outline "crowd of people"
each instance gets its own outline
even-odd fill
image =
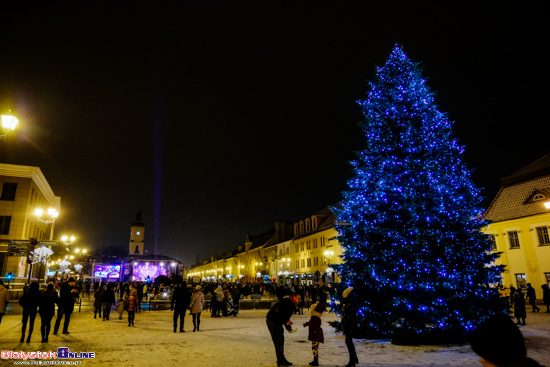
[[[50,282],[42,293],[37,282],[30,283],[19,300],[23,311],[20,343],[31,341],[36,316],[40,314],[42,342],[48,342],[53,317],[57,306],[57,317],[54,324],[53,335],[57,334],[63,321],[62,334],[69,334],[70,319],[76,302],[81,295],[94,298],[94,318],[109,320],[112,307],[115,306],[120,320],[127,311],[129,328],[135,325],[135,313],[141,311],[142,302],[150,297],[170,299],[170,309],[173,313],[173,332],[184,332],[185,311],[189,310],[192,316],[193,332],[200,331],[201,315],[206,305],[206,300],[210,298],[211,317],[236,315],[239,300],[256,293],[277,300],[267,313],[266,323],[275,348],[278,366],[289,366],[293,364],[286,359],[284,352],[284,329],[293,333],[291,316],[296,313],[303,313],[304,299],[311,299],[310,318],[303,326],[309,328],[308,339],[312,344],[313,361],[309,365],[319,366],[319,345],[325,341],[320,319],[327,308],[326,301],[335,291],[333,287],[314,285],[280,285],[265,283],[211,283],[189,284],[180,280],[168,286],[143,282],[113,282],[95,285],[92,281],[77,282],[72,277],[61,282]],[[479,356],[483,366],[506,366],[513,360],[515,366],[538,366],[537,362],[527,358],[523,336],[510,317],[517,318],[517,325],[526,325],[526,299],[532,307],[532,312],[541,312],[536,303],[536,291],[527,283],[526,294],[519,288],[510,287],[509,301],[511,310],[509,315],[495,315],[481,324],[476,330],[472,339],[472,348]],[[343,290],[340,298],[342,303],[342,327],[349,356],[347,367],[355,367],[358,362],[353,337],[357,324],[357,305],[353,287]],[[0,325],[10,296],[6,286],[0,280]],[[543,285],[543,302],[550,314],[550,291],[547,285]],[[495,352],[497,338],[506,346]],[[495,348],[487,343],[493,343]]]
[[[540,308],[536,304],[536,300],[537,298],[535,289],[531,285],[530,283],[526,283],[526,292],[524,293],[521,288],[510,287],[510,293],[508,297],[511,310],[509,311],[517,320],[516,324],[521,325],[526,325],[527,312],[526,307],[526,299],[532,307],[532,313],[540,312]],[[542,288],[543,302],[547,308],[546,313],[550,313],[550,290],[547,284],[544,284],[540,287]]]

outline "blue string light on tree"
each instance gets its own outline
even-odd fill
[[[462,159],[463,148],[452,135],[452,122],[434,105],[434,95],[429,89],[418,65],[410,60],[399,46],[395,46],[384,66],[378,68],[366,100],[359,102],[363,109],[364,120],[359,125],[366,138],[366,146],[352,163],[355,176],[349,180],[341,208],[334,208],[337,218],[340,244],[344,247],[343,262],[338,269],[345,283],[357,289],[360,330],[372,337],[392,338],[395,343],[414,344],[421,342],[448,342],[463,339],[482,321],[491,314],[505,310],[497,288],[489,287],[500,281],[501,267],[489,266],[499,255],[491,252],[491,241],[479,230],[488,224],[482,218],[481,198]]]

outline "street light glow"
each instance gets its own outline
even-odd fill
[[[14,130],[19,121],[16,117],[9,115],[2,115],[1,117],[3,130],[4,129],[9,129]]]

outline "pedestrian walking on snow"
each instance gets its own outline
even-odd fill
[[[104,290],[104,289],[102,286],[101,288],[97,290],[94,294],[94,318],[96,318],[98,313],[99,313],[99,317],[101,320],[101,310],[102,306],[101,301],[101,297]]]
[[[172,295],[171,305],[170,309],[174,311],[173,318],[173,328],[174,334],[177,330],[178,316],[180,320],[180,324],[179,331],[184,333],[184,321],[185,315],[191,301],[191,296],[190,292],[187,288],[186,282],[182,282],[176,286]]]
[[[532,313],[541,311],[539,310],[541,309],[536,306],[536,292],[534,288],[532,287],[530,283],[527,283],[526,297],[532,307]]]
[[[0,282],[0,325],[5,312],[5,310],[8,303],[10,299],[9,291],[8,290],[4,285],[4,284],[1,279]]]
[[[355,367],[358,362],[356,351],[353,342],[353,334],[357,324],[356,317],[357,310],[355,296],[352,292],[354,287],[350,287],[343,291],[343,307],[342,326],[345,337],[345,343],[348,349],[350,359],[346,367]]]
[[[25,332],[28,323],[29,327],[28,336],[26,342],[30,343],[32,333],[33,333],[35,319],[36,317],[39,304],[40,296],[39,286],[37,282],[33,282],[28,289],[19,300],[19,304],[23,307],[22,328],[22,335],[20,340],[21,344],[25,339]]]
[[[55,336],[58,332],[60,326],[61,320],[64,316],[64,322],[62,334],[70,334],[68,330],[71,315],[74,309],[75,300],[79,295],[79,289],[76,287],[74,278],[69,278],[68,282],[64,283],[61,287],[60,292],[60,301],[58,311],[53,333]]]
[[[136,290],[132,290],[126,301],[127,306],[128,318],[128,326],[134,326],[135,314],[138,304],[138,299],[137,292]]]
[[[104,288],[103,292],[101,296],[101,301],[103,312],[103,321],[108,320],[109,320],[110,314],[111,306],[115,304],[115,295],[111,285],[105,285]]]
[[[39,312],[41,319],[41,327],[42,343],[48,342],[49,335],[51,328],[51,321],[55,313],[55,304],[59,305],[60,300],[58,295],[54,288],[54,284],[49,283],[46,290],[42,292],[39,301]]]
[[[200,285],[197,285],[192,295],[189,307],[190,307],[193,319],[193,323],[194,327],[193,332],[200,331],[200,316],[204,306],[204,295],[202,292]]]

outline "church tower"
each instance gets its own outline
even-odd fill
[[[129,256],[137,256],[144,255],[144,234],[145,226],[141,219],[141,214],[139,211],[136,216],[136,220],[132,224],[131,229],[129,249]]]

